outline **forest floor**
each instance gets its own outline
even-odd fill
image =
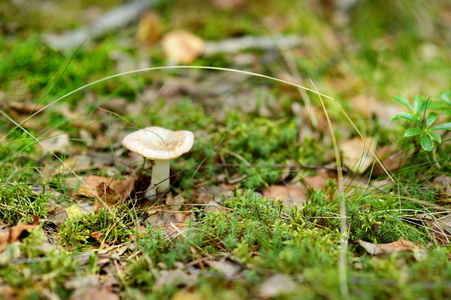
[[[451,236],[451,5],[446,1],[357,1],[348,7],[334,5],[334,1],[205,0],[181,1],[97,1],[29,2],[19,1],[0,2],[0,299],[403,299],[445,299],[451,297],[451,269],[449,243]],[[121,142],[128,133],[151,126],[190,131],[195,135],[193,149],[171,162],[170,190],[161,193],[158,186],[151,187],[152,162],[125,148]],[[144,197],[149,188],[159,191],[154,199]]]

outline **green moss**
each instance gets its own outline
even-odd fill
[[[335,194],[337,187],[334,179],[322,190],[309,191],[307,203],[301,207],[286,208],[280,201],[263,198],[249,190],[272,184],[281,184],[281,165],[296,163],[321,166],[331,163],[323,137],[328,130],[318,127],[314,138],[299,139],[299,122],[292,114],[291,103],[299,97],[273,87],[269,81],[252,80],[245,83],[257,90],[264,83],[266,92],[277,99],[280,109],[271,113],[273,118],[265,118],[254,112],[227,111],[226,107],[203,107],[201,98],[157,99],[138,115],[121,115],[121,122],[113,116],[107,122],[99,118],[102,126],[130,126],[122,120],[130,120],[135,127],[161,126],[173,129],[187,129],[195,132],[196,142],[192,151],[173,163],[174,194],[184,191],[183,196],[196,203],[199,185],[224,183],[222,175],[229,179],[243,178],[232,199],[223,202],[224,208],[216,211],[192,210],[195,216],[176,237],[168,237],[166,231],[150,226],[145,237],[137,238],[137,248],[128,252],[124,275],[120,279],[120,293],[123,298],[171,299],[179,290],[194,290],[206,299],[254,299],[262,282],[275,274],[285,273],[297,284],[294,290],[281,295],[276,299],[341,299],[339,266],[340,236],[339,202]],[[252,68],[264,74],[284,74],[290,66],[298,69],[302,78],[313,80],[320,91],[346,100],[356,95],[365,95],[384,102],[396,94],[423,93],[426,98],[448,87],[450,63],[444,38],[446,29],[442,23],[442,1],[413,1],[407,4],[397,1],[387,6],[383,1],[362,1],[349,13],[350,21],[347,27],[330,24],[326,6],[289,1],[248,1],[239,11],[218,11],[208,0],[191,2],[177,1],[156,9],[162,18],[163,33],[176,29],[186,29],[207,40],[220,40],[244,35],[299,34],[304,38],[300,46],[279,56],[277,51],[249,50],[256,54]],[[451,144],[444,141],[435,154],[443,168],[438,169],[431,154],[417,153],[410,157],[405,166],[394,172],[396,184],[375,189],[350,187],[345,196],[349,237],[346,271],[351,299],[393,298],[406,299],[430,298],[443,299],[451,297],[449,251],[446,247],[432,249],[434,239],[427,225],[414,218],[414,214],[431,213],[423,208],[438,200],[438,191],[429,185],[438,174],[449,174]],[[137,54],[137,43],[129,43],[136,27],[110,34],[72,53],[60,53],[47,48],[41,41],[41,33],[63,31],[80,26],[80,15],[90,2],[62,3],[56,10],[68,12],[51,18],[55,11],[0,4],[0,96],[6,104],[2,109],[8,113],[9,101],[48,103],[86,84],[117,72],[123,54],[132,65],[147,59],[154,67],[165,63],[166,58],[158,45],[149,49],[144,59]],[[21,221],[30,223],[32,214],[46,219],[49,191],[35,192],[29,187],[34,184],[59,191],[58,199],[70,199],[72,193],[66,174],[48,175],[47,168],[53,168],[40,155],[34,139],[0,117],[0,131],[10,133],[0,144],[0,219],[11,227]],[[9,245],[0,262],[0,286],[6,284],[19,292],[19,298],[44,298],[48,291],[63,299],[71,296],[63,283],[70,278],[88,274],[103,275],[92,254],[87,266],[63,251],[44,249],[45,235],[34,230],[22,243]],[[58,230],[58,242],[77,251],[99,246],[91,234],[98,231],[109,245],[127,243],[136,236],[137,208],[113,208],[68,219]],[[156,91],[164,84],[165,76],[180,76],[177,72],[160,74],[150,72],[112,79],[92,86],[65,99],[71,108],[82,106],[91,114],[103,103],[115,97],[125,98],[130,103],[151,85]],[[376,243],[389,243],[401,237],[429,248],[428,255],[418,262],[413,254],[401,253],[379,257],[371,257],[355,242],[359,239]],[[64,113],[49,110],[36,117],[37,123],[29,130],[35,137],[56,127],[78,138],[80,129]],[[356,120],[358,127],[377,139],[379,145],[395,145],[402,135],[400,128],[389,128],[375,115],[372,120]],[[174,284],[155,287],[162,271],[177,269],[186,272],[195,270],[198,277],[192,285]],[[338,137],[346,140],[351,128],[332,102],[325,101]],[[231,261],[241,269],[231,279],[207,264],[207,260]],[[230,54],[199,57],[192,65],[231,66]],[[407,155],[414,145],[410,140],[398,147]],[[263,103],[265,94],[254,93],[256,104]],[[113,5],[102,0],[99,4],[104,11]],[[237,84],[235,93],[250,86]],[[320,107],[316,98],[311,95],[313,106]],[[94,148],[94,156],[106,148]],[[111,175],[111,169],[101,170],[106,175]],[[353,109],[344,102],[346,110]]]
[[[7,284],[15,289],[18,294],[18,298],[29,299],[40,298],[40,291],[38,287],[51,291],[60,297],[64,298],[68,297],[70,293],[63,287],[63,283],[70,278],[72,278],[78,274],[83,275],[86,269],[82,268],[76,258],[70,256],[65,252],[56,249],[56,246],[50,246],[45,235],[41,229],[31,230],[29,235],[19,246],[12,244],[6,249],[6,253],[11,253],[11,257],[6,261],[0,262],[0,284]],[[87,270],[92,268],[92,262],[89,262]]]
[[[118,244],[128,241],[132,236],[136,234],[136,229],[134,226],[134,218],[131,211],[126,208],[112,207],[108,209],[99,209],[96,213],[92,212],[82,214],[67,220],[67,222],[61,226],[60,231],[61,242],[68,247],[75,249],[99,243],[92,237],[92,233],[100,233],[101,237],[101,240],[108,244]]]
[[[0,220],[9,225],[12,226],[17,224],[19,220],[25,223],[33,222],[32,216],[35,215],[41,218],[46,218],[48,214],[47,210],[48,196],[44,192],[37,194],[33,193],[28,185],[13,183],[4,183],[0,178]]]

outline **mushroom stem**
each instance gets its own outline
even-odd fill
[[[170,184],[170,178],[169,180],[170,172],[170,160],[154,160],[154,164],[152,168],[152,172],[151,183],[145,195],[146,198],[152,198],[158,194],[156,193],[161,193],[169,190]]]

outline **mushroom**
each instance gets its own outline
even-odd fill
[[[170,160],[177,158],[191,149],[194,142],[194,134],[189,131],[173,131],[160,127],[152,126],[134,132],[127,135],[122,142],[123,146],[140,155],[153,161],[151,183],[145,195],[146,199],[154,197],[159,193],[167,191],[170,185]]]

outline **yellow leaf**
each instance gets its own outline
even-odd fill
[[[376,141],[370,137],[366,137],[364,141],[361,137],[356,137],[351,139],[339,142],[339,146],[343,156],[343,163],[353,172],[359,174],[363,173],[374,161],[374,157],[369,149],[369,148],[375,151],[376,147]]]
[[[80,215],[84,214],[85,213],[81,211],[79,207],[79,205],[75,204],[66,209],[66,213],[69,219],[73,219]]]
[[[187,64],[191,63],[194,59],[201,55],[204,49],[204,41],[200,38],[189,32],[183,30],[179,30],[170,32],[163,37],[162,42],[162,46],[165,53],[171,63],[180,64]]]

